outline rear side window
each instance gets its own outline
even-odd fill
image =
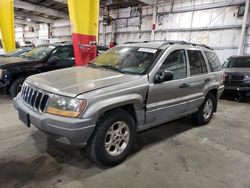
[[[213,72],[220,71],[222,68],[219,60],[216,54],[212,52],[205,51],[205,54],[209,63],[211,71]]]
[[[188,54],[190,66],[190,74],[191,76],[207,73],[207,67],[203,56],[201,52],[202,51],[192,50],[188,50]]]

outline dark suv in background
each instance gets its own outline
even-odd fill
[[[72,44],[50,44],[46,45],[41,45],[36,47],[22,56],[16,57],[7,57],[9,58],[0,57],[0,90],[4,90],[6,94],[8,90],[12,97],[15,97],[21,89],[22,84],[27,77],[34,74],[50,71],[54,70],[74,66],[75,62],[74,54]]]
[[[224,70],[225,68],[225,92],[228,93],[236,93],[238,96],[238,100],[240,101],[244,99],[250,90],[250,56],[231,56],[223,65]]]

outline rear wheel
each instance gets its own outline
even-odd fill
[[[198,111],[191,116],[193,121],[198,125],[204,125],[208,123],[211,119],[215,110],[217,101],[216,97],[211,93],[208,93],[204,102],[200,107]]]
[[[107,166],[113,166],[118,164],[125,160],[133,146],[135,141],[136,135],[136,131],[135,122],[132,116],[126,111],[122,109],[118,109],[109,112],[105,114],[98,124],[96,129],[93,135],[88,144],[87,149],[90,159],[99,164]]]
[[[25,80],[25,77],[20,77],[22,78],[17,78],[17,79],[13,81],[10,87],[9,91],[12,98],[16,97],[19,92],[21,91],[22,85]]]

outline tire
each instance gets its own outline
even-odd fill
[[[19,78],[17,78],[17,79],[13,81],[10,87],[9,91],[12,98],[16,97],[19,92],[21,91],[21,87],[23,83],[25,80],[25,78],[23,77]]]
[[[106,166],[113,166],[117,165],[126,159],[133,146],[135,142],[136,136],[136,130],[135,121],[133,117],[126,111],[122,109],[118,109],[109,112],[105,114],[101,120],[97,123],[97,127],[90,140],[87,146],[87,151],[89,156],[91,160],[98,164]],[[121,129],[117,129],[118,126]],[[120,136],[120,138],[116,138]]]
[[[243,91],[239,91],[237,94],[237,96],[236,101],[240,102],[244,102],[244,101],[246,98],[247,92]]]
[[[205,125],[209,123],[212,117],[217,105],[217,100],[215,96],[211,93],[208,93],[203,104],[202,104],[197,112],[193,114],[192,115],[191,117],[194,123],[201,126],[201,125]]]

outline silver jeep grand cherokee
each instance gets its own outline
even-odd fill
[[[98,57],[85,67],[76,67],[35,75],[27,78],[20,93],[14,100],[14,106],[18,110],[20,120],[30,127],[31,124],[43,131],[54,136],[65,143],[82,146],[87,145],[87,150],[91,159],[100,164],[108,166],[117,165],[126,158],[135,142],[137,132],[141,131],[178,118],[190,115],[196,125],[206,125],[210,120],[217,107],[217,100],[222,94],[224,87],[224,74],[216,54],[207,46],[174,41],[131,43],[122,45],[109,50]]]

